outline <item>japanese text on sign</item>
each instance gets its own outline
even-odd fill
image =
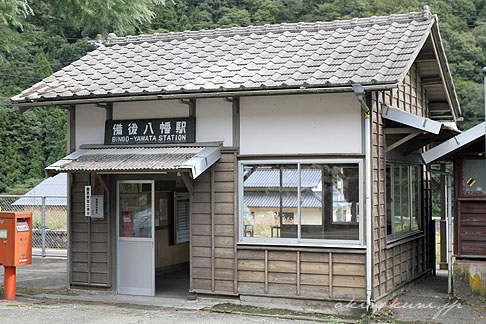
[[[105,144],[158,144],[181,143],[190,143],[195,142],[195,122],[193,117],[186,117],[184,118],[156,119],[132,120],[112,120],[106,121],[105,130]]]

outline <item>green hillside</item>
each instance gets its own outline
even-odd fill
[[[63,110],[52,108],[48,109],[36,108],[21,114],[17,108],[9,107],[8,98],[31,86],[94,48],[88,41],[100,34],[106,37],[109,32],[115,32],[119,36],[130,34],[177,31],[304,21],[322,21],[417,11],[421,11],[424,4],[430,5],[432,12],[439,16],[440,29],[465,119],[459,126],[464,130],[483,120],[483,90],[481,69],[486,63],[486,1],[482,0],[314,0],[135,0],[128,1],[109,0],[0,0],[0,121],[0,192],[22,193],[45,177],[43,168],[63,156],[66,150],[66,114]]]

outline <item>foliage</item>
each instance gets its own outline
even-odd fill
[[[9,25],[16,27],[22,27],[22,17],[24,18],[34,13],[26,0],[0,0],[0,24]]]
[[[465,120],[459,127],[466,129],[483,120],[482,66],[486,64],[486,1],[482,0],[273,0],[128,0],[0,0],[0,31],[2,38],[0,45],[0,155],[0,192],[6,190],[21,191],[41,178],[44,167],[62,157],[66,150],[66,111],[55,108],[45,109],[34,109],[22,114],[15,108],[8,107],[9,98],[36,83],[95,48],[87,41],[101,33],[105,38],[111,31],[119,35],[159,32],[193,30],[290,22],[340,19],[420,11],[425,4],[430,5],[432,12],[438,15],[442,38]]]
[[[132,0],[128,1],[112,0],[92,0],[88,1],[82,0],[51,0],[46,2],[49,12],[52,12],[55,17],[71,28],[81,31],[83,35],[88,35],[105,34],[109,31],[113,31],[119,34],[133,33],[135,26],[150,21],[155,15],[151,7],[163,5],[164,0]]]

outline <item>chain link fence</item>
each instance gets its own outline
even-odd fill
[[[32,233],[33,255],[65,257],[67,256],[67,196],[38,196],[30,195],[20,196],[12,195],[0,195],[0,203],[1,211],[15,211],[24,212],[22,211],[32,212]]]

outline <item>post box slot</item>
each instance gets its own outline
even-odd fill
[[[30,230],[29,226],[26,220],[24,219],[18,219],[17,224],[17,232],[29,232]]]

